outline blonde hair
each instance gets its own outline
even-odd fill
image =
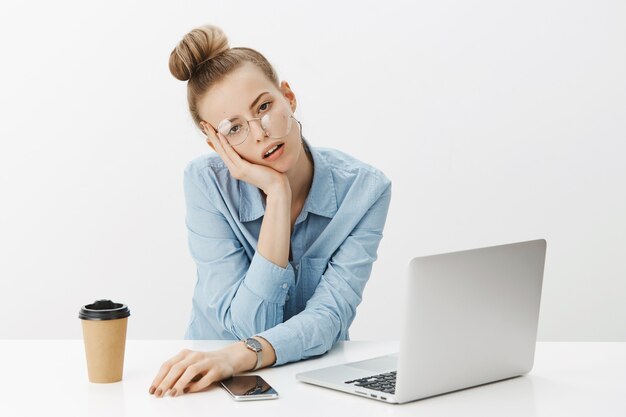
[[[208,91],[210,87],[217,83],[230,73],[241,66],[245,62],[250,62],[257,66],[274,85],[279,89],[279,81],[276,71],[263,55],[254,49],[243,47],[230,48],[227,37],[219,27],[212,25],[202,25],[188,32],[170,54],[169,63],[169,70],[176,79],[187,82],[187,97],[189,109],[192,117],[198,128],[203,131],[201,124],[202,120],[198,113],[197,106],[198,100]]]

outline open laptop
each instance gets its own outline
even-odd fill
[[[414,258],[408,263],[406,289],[397,294],[405,294],[400,350],[394,354],[298,373],[295,377],[301,381],[389,403],[403,403],[526,374],[533,368],[546,247],[546,239],[528,241]]]

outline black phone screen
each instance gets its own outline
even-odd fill
[[[241,396],[251,396],[263,394],[275,394],[276,392],[261,376],[255,375],[237,375],[220,382],[234,395]]]

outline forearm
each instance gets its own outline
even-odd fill
[[[291,232],[290,228],[291,210],[291,190],[289,185],[277,187],[274,192],[268,192],[266,199],[266,208],[258,239],[257,251],[267,259],[283,268],[288,266],[289,249]],[[234,354],[241,358],[237,361],[240,368],[236,371],[243,372],[253,369],[256,364],[256,356],[253,352],[246,348],[244,344],[240,342],[241,346],[237,345],[233,346]],[[263,358],[261,368],[273,365],[276,359],[275,350],[269,342],[262,337],[254,336],[262,344]]]
[[[288,266],[289,251],[291,232],[291,191],[288,185],[278,187],[267,195],[266,202],[266,208],[260,232],[257,248],[258,252],[270,261],[284,268]]]

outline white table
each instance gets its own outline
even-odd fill
[[[148,393],[149,386],[162,362],[185,348],[196,350],[212,350],[231,342],[219,341],[166,340],[127,340],[123,381],[110,384],[97,384],[88,382],[83,340],[0,340],[0,352],[3,364],[0,380],[0,417],[57,415],[97,417],[144,416],[325,416],[449,416],[568,416],[626,416],[626,343],[598,343],[538,342],[533,370],[524,376],[400,405],[388,404],[299,382],[294,378],[297,372],[343,362],[363,359],[397,351],[398,341],[380,342],[356,341],[340,342],[331,351],[322,357],[257,371],[281,394],[278,400],[236,402],[219,386],[206,391],[174,397],[156,398]]]

